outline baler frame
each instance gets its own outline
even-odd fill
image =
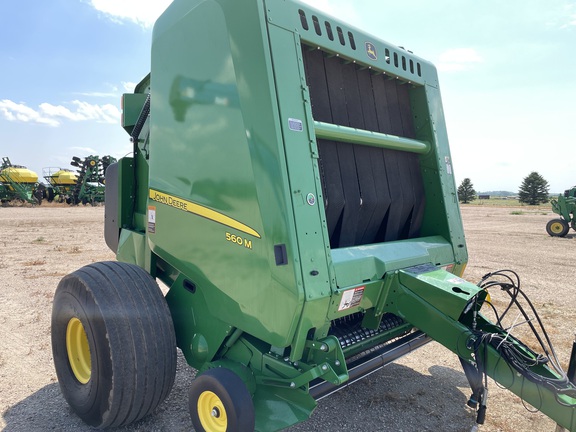
[[[106,180],[105,240],[121,263],[94,263],[62,280],[55,297],[54,356],[63,392],[75,410],[89,423],[99,427],[127,424],[136,414],[117,419],[107,416],[113,409],[132,411],[113,398],[115,392],[98,394],[93,412],[85,413],[76,401],[77,388],[68,384],[84,377],[70,372],[69,363],[84,371],[83,347],[61,343],[66,327],[86,326],[86,344],[107,362],[109,347],[99,347],[97,340],[116,337],[116,324],[96,325],[81,314],[75,315],[67,293],[91,299],[101,287],[95,281],[103,278],[120,300],[133,280],[162,281],[169,289],[164,299],[151,300],[144,310],[173,321],[175,341],[187,360],[199,373],[190,391],[190,414],[197,430],[278,430],[309,418],[320,396],[435,339],[462,357],[474,392],[483,396],[478,413],[485,409],[485,388],[475,383],[484,373],[510,385],[511,390],[532,402],[533,394],[546,394],[541,410],[575,432],[575,400],[572,394],[560,398],[542,386],[521,380],[506,382],[510,369],[502,369],[501,352],[479,342],[487,333],[502,337],[503,330],[482,317],[478,309],[486,302],[487,290],[460,279],[468,259],[455,186],[436,70],[430,63],[298,2],[270,0],[176,0],[155,24],[152,48],[152,69],[131,94],[124,95],[122,125],[130,135],[134,152],[109,168]],[[163,395],[168,393],[175,364],[171,349],[157,360]],[[551,379],[558,377],[556,372],[538,363],[533,372]],[[105,316],[117,305],[104,298],[97,315]],[[512,337],[512,345],[533,360],[538,356]],[[174,48],[189,40],[211,40],[208,44],[185,44],[186,56]],[[155,343],[137,331],[140,346]],[[127,314],[130,325],[138,326],[133,314]],[[121,365],[112,365],[113,375],[121,373]],[[129,346],[132,338],[118,330]],[[374,347],[376,352],[358,357]]]

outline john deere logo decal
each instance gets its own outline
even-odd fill
[[[372,60],[377,60],[377,58],[376,47],[370,42],[366,42],[365,44],[365,48],[367,56]]]

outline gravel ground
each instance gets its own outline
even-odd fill
[[[70,410],[61,395],[53,367],[50,343],[50,318],[53,293],[62,276],[88,263],[113,259],[102,238],[103,207],[43,207],[0,208],[0,416],[0,426],[5,431],[91,431]],[[465,406],[469,391],[466,379],[455,356],[437,343],[430,344],[322,401],[308,422],[289,428],[290,431],[469,431],[474,423],[474,415]],[[545,223],[554,216],[549,210],[498,208],[486,206],[469,206],[462,209],[470,258],[464,278],[475,283],[487,272],[504,268],[516,270],[521,276],[523,285],[543,317],[561,360],[566,364],[576,328],[576,297],[573,293],[574,264],[576,256],[576,237],[573,230],[566,238],[550,238],[545,231]],[[487,422],[480,430],[486,432],[553,431],[556,424],[540,413],[529,413],[517,397],[491,383]],[[192,431],[187,405],[187,390],[195,374],[179,356],[176,383],[170,396],[152,415],[119,431]]]

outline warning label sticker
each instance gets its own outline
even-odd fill
[[[156,217],[156,207],[154,206],[149,206],[148,209],[148,232],[151,233],[155,233]]]
[[[342,294],[342,298],[339,305],[338,311],[345,310],[359,305],[362,299],[365,287],[365,286],[355,288],[346,291]]]

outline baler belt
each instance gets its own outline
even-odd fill
[[[332,248],[345,247],[414,237],[418,236],[422,218],[424,196],[418,156],[411,153],[319,139],[318,143],[320,168],[328,228]],[[350,127],[413,138],[414,134],[408,89],[397,82],[381,74],[375,75],[366,69],[359,69],[355,64],[345,64],[337,56],[328,57],[320,50],[308,50],[304,49],[306,77],[310,90],[314,120]]]

